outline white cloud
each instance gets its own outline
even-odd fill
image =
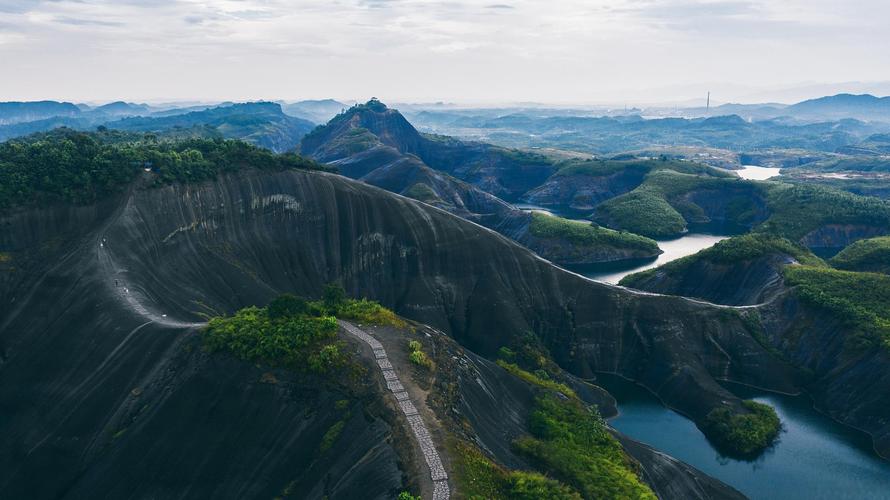
[[[373,94],[389,99],[578,101],[638,100],[647,88],[645,98],[697,95],[708,82],[729,82],[737,86],[784,86],[801,81],[890,80],[890,54],[875,48],[890,46],[890,35],[882,25],[890,12],[890,3],[880,0],[838,2],[831,0],[511,0],[507,1],[337,0],[92,0],[20,1],[0,0],[0,58],[4,74],[0,81],[0,100],[45,98],[90,99],[153,99],[186,98],[227,99],[325,97],[361,99]]]

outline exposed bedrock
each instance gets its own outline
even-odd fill
[[[676,265],[667,270],[657,270],[629,278],[627,285],[637,289],[651,292],[699,298],[713,303],[732,305],[751,305],[766,302],[785,290],[781,270],[783,266],[795,262],[793,258],[783,254],[769,254],[753,259],[730,263],[716,262],[706,259],[694,259],[684,266]]]
[[[607,200],[631,191],[642,183],[646,172],[639,169],[625,169],[613,174],[602,176],[578,175],[556,175],[549,178],[541,185],[528,192],[524,197],[529,203],[554,208],[564,212],[573,213],[577,215],[589,215],[597,205]]]
[[[264,304],[282,290],[314,296],[325,283],[340,279],[351,294],[379,300],[403,315],[438,328],[472,350],[489,356],[515,336],[532,330],[545,342],[558,362],[570,372],[589,379],[597,372],[615,372],[645,385],[669,405],[699,421],[715,405],[740,403],[714,380],[727,379],[791,393],[797,389],[794,371],[755,341],[736,311],[676,297],[655,296],[597,283],[555,267],[505,237],[440,210],[337,175],[305,172],[246,173],[202,184],[138,190],[97,207],[26,212],[4,217],[0,251],[27,262],[27,256],[43,252],[26,277],[4,288],[0,322],[0,400],[4,404],[0,458],[0,485],[15,485],[21,476],[51,469],[60,479],[46,482],[53,494],[76,484],[90,461],[86,443],[121,430],[104,416],[116,414],[134,388],[148,385],[172,368],[177,375],[205,369],[169,361],[189,330],[174,326],[203,320],[201,314],[231,312],[246,305]],[[212,429],[187,410],[181,419],[195,440],[213,440]],[[147,411],[162,412],[182,386],[154,381],[163,390]],[[838,413],[856,409],[847,402],[825,399]],[[219,454],[239,454],[234,443],[219,448]],[[59,462],[40,462],[38,452]],[[245,463],[262,458],[246,452]],[[886,397],[886,391],[872,395],[876,401]]]
[[[831,257],[855,241],[890,234],[890,228],[886,227],[851,224],[828,224],[810,232],[801,239],[800,243],[809,248],[818,255],[825,257]]]
[[[886,458],[890,458],[890,406],[886,397],[890,392],[890,372],[887,368],[890,358],[886,349],[876,348],[863,351],[851,350],[845,345],[850,331],[843,319],[805,305],[792,291],[757,309],[760,313],[767,338],[790,361],[812,372],[812,382],[805,387],[814,398],[818,408],[844,424],[863,430],[872,436],[876,451]]]

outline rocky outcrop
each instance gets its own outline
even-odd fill
[[[719,189],[698,189],[690,191],[674,199],[667,200],[683,217],[692,228],[705,229],[722,234],[730,234],[746,232],[767,219],[770,213],[763,195],[754,184],[740,182],[737,187],[727,183]]]
[[[291,171],[275,173],[242,172],[202,184],[136,190],[94,207],[45,209],[8,215],[1,220],[0,251],[15,258],[39,254],[26,275],[2,291],[4,304],[0,311],[0,396],[6,407],[0,429],[0,484],[19,492],[50,466],[56,479],[41,481],[42,496],[52,496],[86,478],[109,451],[94,455],[108,434],[121,430],[114,415],[136,415],[156,439],[175,421],[188,450],[216,446],[222,465],[208,469],[168,460],[152,462],[136,470],[145,483],[173,475],[196,484],[194,492],[216,493],[218,481],[199,482],[211,470],[225,469],[242,488],[283,488],[292,478],[271,474],[259,481],[247,464],[265,460],[258,449],[245,452],[231,434],[248,432],[202,412],[223,402],[194,405],[198,393],[217,390],[208,382],[231,374],[225,368],[204,373],[198,365],[170,361],[203,315],[230,312],[245,306],[265,303],[283,290],[313,297],[327,281],[341,281],[351,295],[376,299],[407,317],[433,326],[473,351],[489,356],[523,332],[534,332],[566,371],[589,379],[596,372],[616,372],[651,389],[666,403],[699,422],[716,405],[739,405],[739,400],[715,381],[725,379],[791,393],[798,389],[798,373],[759,344],[737,311],[676,297],[654,296],[596,283],[557,268],[503,236],[435,208],[334,174]],[[131,405],[132,389],[158,388],[143,417],[135,412],[143,405]],[[255,433],[284,423],[290,432],[304,432],[296,416],[262,421]],[[134,460],[148,445],[141,438],[113,464]],[[850,401],[820,400],[841,413],[852,409]],[[197,388],[185,390],[170,377],[191,376]],[[298,442],[308,450],[313,446],[295,434],[290,441],[275,435],[276,443]],[[380,448],[371,455],[389,464],[393,453]],[[248,388],[251,371],[231,383]],[[258,409],[253,413],[278,418],[276,411]],[[878,403],[890,391],[868,393]],[[112,448],[130,442],[126,432]],[[84,485],[108,486],[97,479]],[[183,454],[190,461],[200,463],[199,457]],[[175,451],[160,447],[168,458]],[[249,390],[241,399],[259,394]],[[380,480],[381,488],[395,482]]]
[[[890,227],[873,226],[857,224],[827,224],[808,233],[800,239],[800,243],[809,248],[818,255],[828,257],[832,256],[852,243],[859,240],[890,234]]]
[[[887,349],[878,347],[862,350],[848,349],[847,339],[853,333],[843,319],[803,303],[792,290],[758,309],[766,339],[791,362],[808,370],[812,375],[806,389],[814,398],[817,408],[844,424],[864,431],[872,436],[876,452],[890,460],[890,408],[885,397],[890,391],[890,372],[886,368],[890,360]]]
[[[628,276],[620,284],[649,292],[698,298],[719,304],[736,305],[751,305],[766,302],[785,290],[781,270],[783,266],[795,262],[791,256],[780,254],[769,254],[752,259],[735,262],[717,262],[704,258],[693,258],[668,267],[662,267],[646,272]]]
[[[523,198],[529,203],[546,207],[551,207],[565,213],[590,214],[596,206],[602,202],[633,190],[643,182],[646,171],[632,168],[625,168],[613,174],[601,176],[579,175],[556,175],[551,177],[543,184],[529,191]]]

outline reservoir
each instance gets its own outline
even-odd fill
[[[890,498],[890,463],[874,454],[869,436],[843,426],[814,410],[809,397],[780,395],[733,384],[727,386],[736,396],[765,403],[774,407],[783,423],[784,429],[777,444],[754,461],[735,460],[720,455],[690,420],[665,407],[646,389],[616,376],[598,375],[597,383],[607,389],[618,401],[619,415],[609,421],[614,428],[631,437],[665,452],[732,486],[752,499],[813,500],[821,499],[830,500],[850,499],[865,500]]]
[[[663,253],[653,259],[647,259],[632,261],[624,261],[613,263],[603,263],[584,265],[565,266],[567,269],[597,281],[613,284],[617,284],[623,277],[633,273],[659,266],[666,263],[698,252],[728,237],[701,233],[691,233],[678,238],[670,240],[661,240],[657,242]],[[524,211],[535,213],[540,213],[552,216],[559,216],[561,215],[547,208],[529,204],[515,204],[514,206]],[[579,222],[590,224],[590,221],[581,219],[570,219]]]
[[[616,263],[597,264],[581,266],[566,266],[571,270],[594,280],[613,284],[617,284],[624,276],[659,266],[671,261],[693,254],[710,247],[729,236],[716,235],[697,233],[692,233],[673,240],[662,240],[657,242],[663,253],[653,259],[642,261],[624,261]]]
[[[780,168],[763,167],[747,165],[742,167],[742,169],[735,172],[744,179],[755,180],[765,180],[780,175]]]

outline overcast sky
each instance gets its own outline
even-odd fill
[[[857,91],[871,86],[846,85],[800,89],[801,85],[843,82],[890,82],[890,3],[886,0],[493,0],[489,2],[389,0],[112,0],[0,0],[0,100],[66,99],[76,101],[113,100],[152,101],[182,99],[223,100],[324,98],[363,99],[373,95],[388,101],[516,102],[527,101],[561,103],[640,102],[699,97],[710,89],[716,101],[748,101],[835,89]],[[763,93],[763,89],[789,89],[788,93]]]

